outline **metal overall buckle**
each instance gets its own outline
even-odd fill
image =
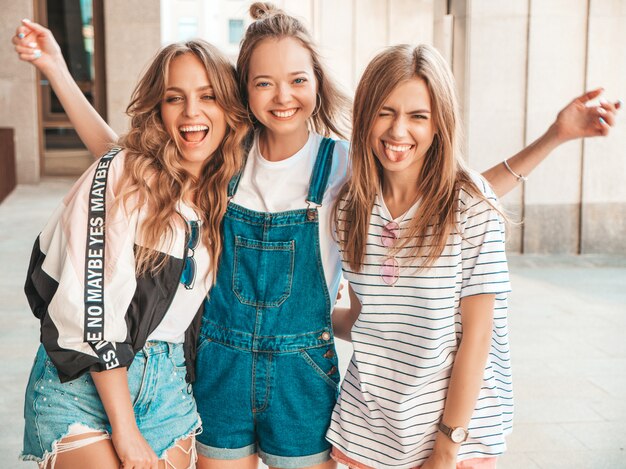
[[[307,200],[307,212],[306,216],[308,221],[315,221],[317,218],[317,209],[322,206],[321,204],[317,204],[313,202]]]

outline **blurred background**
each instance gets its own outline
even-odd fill
[[[518,151],[545,131],[560,108],[585,91],[602,85],[606,90],[604,97],[610,101],[626,96],[626,57],[622,45],[626,43],[626,0],[275,0],[274,4],[301,18],[310,28],[332,73],[348,92],[352,92],[366,64],[383,46],[399,43],[433,43],[451,63],[456,78],[465,120],[468,159],[472,167],[481,171]],[[15,142],[15,169],[0,172],[15,174],[17,183],[37,183],[43,175],[78,175],[92,160],[78,139],[44,76],[40,76],[31,65],[19,62],[8,40],[22,18],[30,18],[49,26],[60,43],[74,77],[88,98],[117,133],[126,131],[127,121],[124,111],[139,75],[161,44],[202,36],[236,59],[240,39],[249,21],[247,0],[0,0],[0,26],[4,43],[0,51],[0,127],[13,130],[13,138],[4,129],[1,142]],[[505,197],[506,206],[525,224],[510,230],[508,250],[519,253],[626,253],[623,235],[626,230],[626,122],[622,117],[609,138],[572,142],[561,147],[533,174],[527,184]]]

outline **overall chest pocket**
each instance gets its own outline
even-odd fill
[[[256,307],[278,307],[290,296],[293,278],[295,247],[295,240],[285,241],[269,241],[253,240],[236,236],[233,272],[233,291],[241,303]]]

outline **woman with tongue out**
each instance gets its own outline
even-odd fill
[[[349,329],[354,351],[328,433],[334,458],[352,469],[367,469],[393,467],[404,469],[495,469],[496,456],[505,450],[504,436],[511,431],[513,407],[506,316],[506,294],[510,290],[504,244],[504,228],[495,196],[485,180],[465,167],[460,151],[459,114],[452,75],[443,58],[430,46],[395,46],[377,55],[367,67],[355,93],[350,179],[342,191],[334,213],[351,300],[350,310],[337,313],[357,320]]]
[[[199,468],[257,468],[259,456],[270,468],[334,468],[326,435],[337,394],[339,379],[331,313],[341,278],[340,253],[333,237],[333,206],[349,172],[347,143],[326,138],[331,135],[342,136],[349,103],[327,74],[309,34],[299,21],[266,3],[255,3],[249,8],[253,20],[243,38],[237,64],[239,87],[255,129],[245,166],[228,187],[229,204],[223,222],[223,246],[214,288],[206,302],[198,348],[194,392],[203,421],[208,422],[198,439]],[[584,107],[584,101],[594,96],[590,94],[565,108],[547,135],[509,160],[511,168],[526,175],[559,143],[570,138],[606,133],[609,125],[597,126],[597,112]],[[70,83],[50,79],[88,148],[97,151],[115,136]],[[403,168],[416,142],[388,136],[378,139],[379,150],[392,164]],[[502,164],[485,173],[500,195],[510,190],[519,180]],[[202,129],[193,126],[200,122],[179,122],[175,130],[183,146],[194,146]],[[44,42],[45,52],[35,57],[24,44],[21,57],[38,65],[56,52]],[[345,337],[351,325],[350,315],[338,315],[337,328]],[[615,109],[611,106],[604,115],[608,125]],[[48,34],[43,40],[54,41]]]
[[[26,389],[24,448],[21,458],[38,462],[42,468],[70,469],[79,467],[152,469],[196,467],[195,438],[202,423],[190,387],[195,375],[194,360],[204,301],[215,276],[218,260],[222,251],[221,224],[228,200],[226,194],[229,181],[241,169],[243,140],[249,131],[249,122],[239,99],[234,67],[218,50],[199,40],[167,46],[159,52],[137,86],[128,109],[132,128],[119,142],[121,147],[108,151],[77,182],[35,242],[25,289],[33,312],[41,320],[41,342]],[[38,37],[51,38],[39,25],[29,24],[27,30]]]

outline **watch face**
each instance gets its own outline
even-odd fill
[[[461,443],[465,441],[466,437],[466,431],[461,427],[456,427],[452,432],[450,436],[453,442],[456,443]]]

